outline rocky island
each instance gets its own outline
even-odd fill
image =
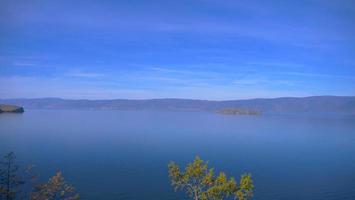
[[[220,114],[231,115],[261,115],[262,113],[261,111],[257,110],[240,109],[233,108],[229,108],[227,109],[223,109],[216,112]]]
[[[0,113],[23,113],[24,111],[23,107],[21,107],[13,105],[0,104]]]

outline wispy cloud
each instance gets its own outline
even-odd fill
[[[313,77],[327,78],[331,79],[335,78],[346,79],[354,79],[355,81],[355,76],[342,75],[334,74],[315,73],[313,73],[297,72],[293,72],[291,71],[289,72],[277,72],[277,74],[293,76]]]
[[[325,44],[332,45],[331,41],[338,40],[346,40],[350,38],[346,35],[340,34],[338,30],[331,27],[325,26],[320,23],[308,22],[309,20],[303,20],[303,23],[297,23],[303,15],[306,19],[314,17],[323,18],[325,14],[318,14],[320,17],[308,12],[308,10],[301,7],[296,7],[295,10],[299,10],[299,14],[293,17],[293,12],[287,14],[278,6],[271,3],[245,1],[203,1],[191,2],[191,4],[202,5],[196,12],[190,12],[189,6],[183,4],[177,4],[175,12],[163,12],[172,8],[170,4],[163,1],[159,11],[144,2],[140,5],[132,6],[128,6],[124,3],[113,3],[109,6],[105,6],[94,2],[89,2],[86,10],[76,10],[72,5],[65,2],[57,3],[56,2],[39,4],[33,3],[22,4],[8,3],[9,16],[12,17],[11,23],[24,24],[49,24],[53,25],[61,30],[65,27],[77,27],[69,30],[89,30],[109,33],[126,31],[127,32],[137,31],[198,34],[202,33],[213,34],[221,34],[224,36],[252,37],[251,38],[298,46],[321,46]],[[334,17],[337,10],[330,9],[326,14]],[[324,3],[314,6],[314,8],[322,7]],[[61,13],[64,9],[67,12],[57,15],[51,13]],[[335,27],[345,24],[332,23]],[[229,17],[225,17],[223,12],[227,13]],[[144,5],[152,9],[145,9]],[[222,8],[222,12],[217,12]]]
[[[254,61],[252,62],[248,62],[245,64],[253,66],[269,67],[284,68],[289,68],[293,69],[298,68],[302,68],[307,67],[306,65],[302,64],[286,62],[282,62],[262,61]]]
[[[233,82],[235,85],[243,87],[258,87],[271,88],[275,86],[292,87],[299,85],[300,84],[296,82],[298,81],[283,79],[282,79],[274,77],[265,77],[267,76],[260,77],[256,76],[252,76],[250,77],[248,76],[241,79],[235,80]]]
[[[16,61],[18,62],[13,62],[12,64],[13,66],[28,67],[39,66],[35,63],[30,62],[26,62]]]
[[[1,56],[0,59],[1,64],[8,67],[14,67],[41,68],[47,68],[49,65],[47,63],[50,59],[50,58],[44,55],[40,56],[35,56],[23,55],[19,53],[12,53],[10,54],[5,56]],[[53,66],[53,64],[52,64],[49,66]],[[7,53],[6,53],[4,54],[9,54]]]
[[[74,77],[90,78],[98,78],[106,76],[105,74],[101,73],[97,73],[83,72],[79,72],[77,73],[72,73],[66,74],[67,76]]]
[[[123,88],[107,88],[96,84],[92,84],[89,82],[85,82],[71,81],[66,79],[60,78],[39,77],[23,76],[15,76],[11,77],[0,77],[0,98],[30,98],[53,97],[58,97],[72,99],[101,99],[124,98],[132,98],[134,99],[151,97],[152,98],[158,94],[153,91],[145,89]]]
[[[183,69],[175,68],[157,67],[152,67],[147,69],[153,72],[157,72],[165,74],[175,75],[179,76],[178,75],[182,76],[182,75],[186,76],[203,77],[211,77],[216,76],[214,77],[223,76],[224,74],[219,72],[207,70],[195,69],[187,69],[186,67]]]

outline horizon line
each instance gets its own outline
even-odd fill
[[[75,99],[56,97],[49,97],[29,98],[22,98],[24,97],[18,98],[0,98],[0,100],[33,100],[54,99],[61,100],[78,101],[82,100],[89,101],[109,101],[120,100],[135,101],[139,101],[160,100],[181,100],[210,101],[228,101],[245,100],[272,99],[294,98],[300,98],[298,99],[304,98],[325,97],[355,97],[355,95],[313,95],[309,96],[290,96],[270,97],[249,98],[237,99],[231,99],[219,100],[203,99],[183,98],[149,98],[143,99],[145,98],[139,99],[127,99],[123,98],[107,99]]]

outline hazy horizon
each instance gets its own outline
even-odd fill
[[[243,100],[264,99],[271,99],[292,98],[302,98],[323,97],[355,97],[355,95],[343,95],[345,96],[339,95],[317,95],[313,96],[286,96],[272,97],[266,98],[268,97],[249,98],[229,99],[212,99],[192,98],[176,98],[172,97],[152,98],[110,98],[112,99],[106,98],[100,99],[80,98],[73,98],[53,97],[42,97],[30,98],[26,97],[10,98],[0,98],[0,100],[22,99],[51,99],[72,100],[88,100],[92,101],[113,100],[161,100],[170,99],[175,100],[173,99],[180,100],[192,100],[213,101],[224,101]]]

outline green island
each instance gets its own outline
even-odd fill
[[[244,109],[232,108],[228,108],[226,109],[222,109],[217,111],[217,113],[227,115],[260,115],[263,113],[259,110],[254,110]]]
[[[23,107],[21,107],[13,105],[0,104],[0,113],[23,113],[24,111]]]

